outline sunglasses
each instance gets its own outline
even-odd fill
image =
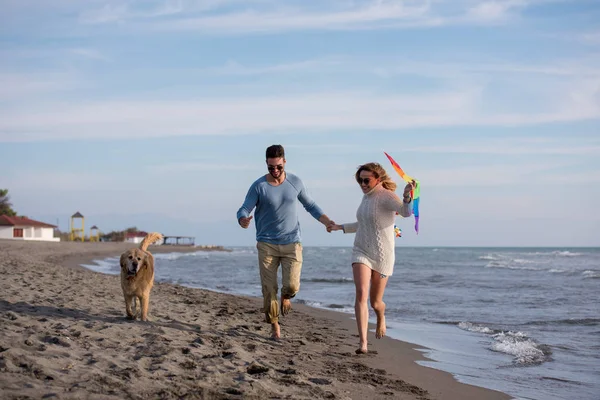
[[[374,178],[364,178],[364,179],[359,177],[357,180],[358,184],[360,185],[364,184],[368,186],[373,179]]]
[[[277,165],[271,165],[267,164],[269,172],[270,171],[274,171],[276,168],[278,171],[282,171],[284,167],[281,164]]]

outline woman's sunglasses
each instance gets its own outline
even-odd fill
[[[284,167],[280,164],[278,165],[268,165],[268,170],[270,171],[274,171],[276,168],[278,171],[282,171]]]
[[[364,183],[365,185],[369,185],[371,181],[374,178],[358,178],[357,181],[359,185],[362,185]]]

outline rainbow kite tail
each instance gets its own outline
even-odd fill
[[[420,182],[417,180],[415,180],[415,187],[413,191],[413,214],[415,218],[415,230],[418,235],[419,232],[419,214],[420,192]]]
[[[415,230],[418,235],[419,231],[419,198],[415,199],[413,199],[413,213],[415,221]]]

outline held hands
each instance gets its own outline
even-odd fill
[[[336,223],[334,221],[330,221],[330,223],[326,225],[326,229],[329,233],[333,231],[343,230],[343,225],[334,224]]]
[[[253,216],[248,216],[250,217],[241,217],[238,222],[239,222],[239,224],[242,228],[247,229],[249,226],[251,219],[252,221]]]

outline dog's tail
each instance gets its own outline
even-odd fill
[[[155,243],[155,242],[163,239],[163,235],[159,233],[155,232],[151,232],[144,238],[140,244],[139,248],[144,251],[146,251],[149,245]]]

